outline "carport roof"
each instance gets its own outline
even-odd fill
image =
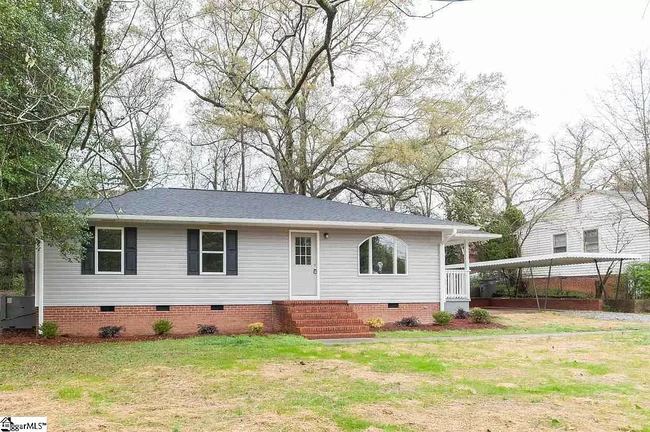
[[[484,270],[513,269],[572,265],[590,263],[618,261],[621,260],[641,260],[642,256],[635,254],[609,253],[586,253],[567,252],[552,254],[529,256],[508,259],[477,262],[473,262],[469,263],[470,270]],[[446,265],[446,269],[451,270],[464,268],[463,264]]]

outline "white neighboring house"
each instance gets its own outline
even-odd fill
[[[635,212],[642,215],[643,209],[632,197],[625,199],[616,191],[590,190],[582,190],[550,206],[524,239],[522,246],[522,256],[528,256],[567,252],[633,253],[641,255],[644,261],[650,261],[650,231],[647,225],[633,216],[629,206],[636,206]],[[597,279],[597,270],[595,264],[583,264],[563,267],[553,267],[551,277],[562,277],[562,285],[564,290],[577,290],[591,292]],[[549,269],[539,268],[534,271],[535,277],[546,277]],[[603,276],[610,264],[603,263],[598,265]],[[618,275],[618,264],[614,264],[613,274]]]

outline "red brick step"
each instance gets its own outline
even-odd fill
[[[281,323],[282,331],[299,334],[309,339],[360,338],[374,337],[368,326],[363,323],[345,300],[328,300],[322,301],[314,300],[312,301],[274,301],[273,304],[277,306],[278,317]]]

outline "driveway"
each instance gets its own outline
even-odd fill
[[[595,319],[602,320],[628,321],[631,322],[650,322],[650,314],[627,313],[598,311],[554,311],[561,314],[578,316]]]

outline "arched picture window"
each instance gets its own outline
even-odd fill
[[[395,237],[387,235],[375,235],[363,241],[359,246],[359,274],[407,274],[407,246],[403,241]]]

